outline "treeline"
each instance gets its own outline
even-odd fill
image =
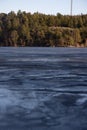
[[[16,13],[12,11],[11,12],[7,14],[3,13],[0,14],[0,46],[44,46],[42,47],[49,46],[87,46],[87,15],[79,15],[75,16],[63,15],[59,13],[55,16],[56,15],[47,15],[39,13],[38,12],[33,14],[24,12],[21,12],[20,10]]]

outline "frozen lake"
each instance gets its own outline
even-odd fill
[[[37,48],[39,47],[34,48],[22,47],[18,48],[6,47],[1,47],[0,50],[0,130],[87,130],[87,49],[85,48]]]

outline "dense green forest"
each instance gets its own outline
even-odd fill
[[[20,10],[16,13],[12,11],[11,12],[7,14],[3,13],[0,13],[0,46],[44,46],[42,47],[49,46],[55,47],[62,46],[66,47],[69,46],[83,46],[81,47],[87,46],[87,15],[82,15],[84,14],[74,16],[64,15],[63,15],[59,13],[55,16],[56,15],[50,15],[42,14],[37,12],[33,14],[24,12],[21,12]]]

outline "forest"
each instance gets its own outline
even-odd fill
[[[27,12],[19,10],[16,14],[14,11],[9,12],[8,14],[4,13],[0,13],[0,46],[21,46],[40,47],[70,47],[74,46],[77,47],[87,47],[87,14],[75,15],[76,16],[64,15],[58,13],[55,15],[48,15],[37,12],[32,14],[29,12]]]

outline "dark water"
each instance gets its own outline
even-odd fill
[[[0,48],[0,130],[87,130],[87,49],[85,48],[29,48]]]

